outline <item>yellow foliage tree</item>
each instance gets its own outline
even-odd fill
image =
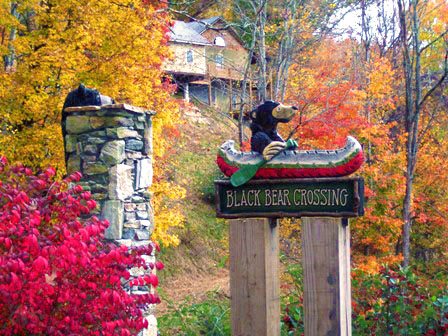
[[[39,168],[51,165],[57,168],[59,175],[65,174],[62,136],[60,127],[61,111],[66,94],[82,82],[87,86],[96,88],[103,94],[114,97],[116,101],[129,103],[156,111],[157,115],[154,119],[154,147],[157,169],[163,170],[165,150],[172,140],[164,136],[166,132],[175,127],[179,117],[177,103],[171,99],[169,85],[163,82],[162,63],[169,54],[166,35],[170,21],[163,4],[157,1],[139,0],[118,0],[114,1],[98,0],[50,0],[46,1],[28,0],[18,1],[0,0],[0,52],[3,58],[3,65],[0,71],[0,121],[1,125],[0,152],[14,162],[20,161],[26,165]],[[171,225],[159,211],[156,216],[162,216],[159,225],[165,229]],[[170,238],[159,233],[162,243],[174,243]],[[161,198],[156,197],[155,202],[161,202]],[[177,215],[179,223],[181,218]]]

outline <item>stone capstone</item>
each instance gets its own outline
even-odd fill
[[[108,220],[110,224],[108,228],[106,229],[105,234],[106,239],[122,239],[124,217],[123,204],[120,200],[106,200],[104,204],[102,211],[102,217]]]
[[[111,141],[106,143],[101,150],[101,153],[99,159],[104,162],[110,166],[112,166],[121,163],[125,158],[125,142],[122,140],[118,140],[116,141]]]
[[[134,191],[133,187],[132,170],[133,168],[129,166],[123,164],[119,164],[110,168],[109,173],[109,178],[110,182],[109,187],[109,198],[123,200],[127,198],[132,196]]]

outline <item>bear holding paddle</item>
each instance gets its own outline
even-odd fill
[[[286,148],[286,143],[278,133],[277,130],[277,126],[279,122],[285,123],[290,121],[294,116],[297,109],[295,106],[286,106],[280,103],[272,101],[266,101],[250,112],[251,125],[250,126],[252,132],[251,143],[251,150],[262,154],[265,160],[269,162],[273,157]]]

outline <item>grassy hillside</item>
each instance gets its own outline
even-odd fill
[[[173,231],[180,239],[180,245],[174,248],[163,248],[158,257],[168,266],[160,273],[161,280],[160,291],[163,302],[160,306],[158,315],[173,314],[181,304],[194,304],[210,298],[208,291],[214,291],[219,296],[224,297],[228,296],[228,231],[224,220],[215,218],[213,181],[221,175],[216,165],[215,160],[218,146],[228,139],[237,139],[237,128],[231,120],[214,112],[204,111],[200,113],[185,112],[183,119],[184,123],[175,154],[175,166],[178,167],[173,174],[174,181],[186,189],[187,194],[181,205],[185,220],[184,227]],[[170,334],[166,329],[163,335]]]

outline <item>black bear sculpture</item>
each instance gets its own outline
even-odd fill
[[[70,92],[69,93],[66,98],[63,107],[63,112],[67,107],[84,106],[88,106],[92,105],[95,106],[99,106],[109,104],[113,104],[116,102],[112,98],[100,94],[98,91],[99,90],[87,88],[84,84],[80,84],[78,88]]]
[[[285,123],[290,121],[294,116],[297,109],[295,106],[286,106],[278,102],[270,101],[266,101],[250,112],[250,116],[251,122],[250,127],[252,132],[251,143],[251,150],[260,153],[268,161],[286,147],[286,143],[278,133],[277,126],[279,122]]]

